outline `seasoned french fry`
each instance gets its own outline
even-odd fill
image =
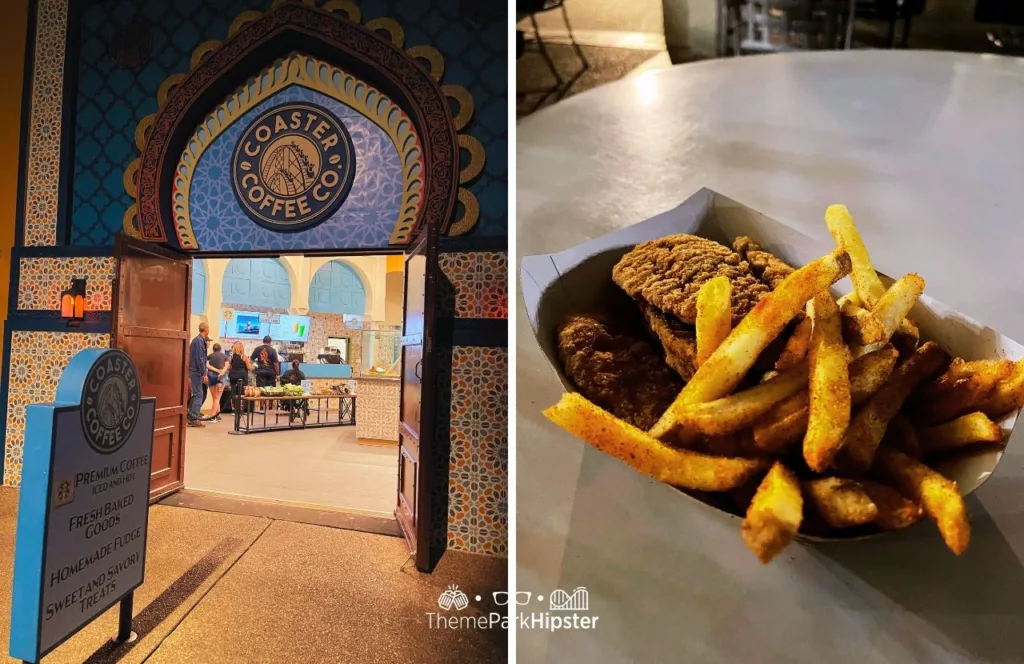
[[[877,508],[877,515],[874,520],[875,524],[884,530],[896,530],[906,528],[920,520],[923,514],[921,506],[906,498],[896,490],[881,483],[870,480],[861,480],[860,484]]]
[[[793,394],[806,388],[808,380],[807,363],[803,363],[753,387],[713,401],[687,405],[678,410],[678,422],[685,428],[708,435],[719,435],[728,434],[749,427],[771,409],[774,405]]]
[[[850,272],[850,258],[845,251],[839,250],[813,261],[791,274],[773,291],[765,295],[741,321],[694,375],[650,433],[658,438],[669,437],[679,427],[678,413],[686,405],[710,401],[725,396],[741,381],[759,355],[815,293],[825,290],[833,283]]]
[[[564,394],[558,403],[544,411],[546,417],[567,431],[602,451],[623,461],[638,471],[666,483],[683,488],[705,491],[728,491],[745,483],[769,465],[763,460],[714,457],[692,451],[672,448],[596,406],[577,393]]]
[[[836,466],[849,474],[861,474],[869,469],[889,422],[916,386],[939,371],[948,356],[933,341],[920,346],[913,356],[897,367],[881,389],[869,398],[852,419],[844,439],[843,447],[836,459]]]
[[[880,321],[870,312],[854,304],[848,299],[841,298],[839,304],[842,317],[842,329],[844,338],[853,343],[864,346],[885,341],[884,329]]]
[[[1020,360],[1015,365],[1010,375],[998,383],[993,393],[980,404],[980,410],[997,419],[1024,407],[1024,360]]]
[[[742,526],[741,533],[745,542],[762,563],[768,563],[792,541],[799,529],[802,518],[803,501],[798,483],[794,475],[781,462],[775,462],[759,486],[755,495],[748,508]]]
[[[904,415],[897,413],[891,420],[881,443],[902,452],[915,459],[920,459],[922,455],[922,450],[917,431]]]
[[[994,423],[983,412],[975,412],[960,417],[948,423],[922,429],[919,434],[925,452],[936,452],[960,448],[974,444],[997,443],[1002,441],[1003,433],[999,426]]]
[[[828,207],[825,214],[825,221],[837,246],[848,251],[853,265],[851,278],[860,301],[868,308],[872,308],[885,291],[884,287],[871,262],[869,254],[845,205],[834,204]]]
[[[918,424],[927,426],[949,421],[966,413],[982,410],[985,403],[996,395],[1001,381],[1007,378],[1014,369],[1014,364],[1008,360],[965,362],[957,357],[949,366],[946,373],[914,395],[914,400],[907,411]]]
[[[843,442],[843,436],[850,422],[851,394],[849,375],[849,355],[842,339],[839,309],[829,293],[825,291],[813,297],[811,311],[813,330],[808,356],[809,386],[809,414],[807,430],[803,443],[804,458],[810,468],[818,472],[823,472],[831,462]]]
[[[754,441],[758,448],[770,454],[777,454],[782,452],[790,445],[799,440],[806,430],[808,419],[809,395],[805,390],[779,403],[753,426]],[[883,385],[890,375],[898,357],[897,351],[889,345],[878,350],[859,357],[849,365],[849,372],[851,403],[857,405],[866,399]]]
[[[801,485],[808,507],[812,508],[831,528],[848,528],[871,522],[878,516],[878,510],[866,491],[855,481],[834,477],[828,477],[805,482]]]
[[[883,330],[883,340],[887,341],[892,337],[914,305],[924,289],[926,281],[918,275],[911,273],[894,282],[890,288],[880,297],[875,305],[871,310],[871,314],[881,323]]]
[[[728,335],[732,326],[731,285],[728,278],[720,275],[709,280],[702,285],[696,296],[696,320],[697,366],[702,365]]]
[[[900,452],[882,447],[876,455],[873,472],[882,482],[894,486],[905,496],[922,505],[925,512],[936,524],[948,548],[959,556],[965,551],[970,541],[970,520],[964,501],[956,483]]]
[[[802,317],[796,325],[791,335],[787,340],[783,351],[775,365],[776,371],[782,371],[796,365],[806,357],[812,330],[812,320],[807,317]]]
[[[908,318],[904,318],[901,322],[895,333],[891,336],[891,341],[898,351],[901,358],[906,358],[913,354],[920,342],[920,331],[916,324]]]

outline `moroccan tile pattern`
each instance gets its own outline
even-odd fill
[[[87,278],[87,311],[110,310],[115,260],[111,257],[69,257],[65,258],[22,258],[20,262],[20,279],[18,297],[18,310],[60,310],[60,293],[70,286],[70,280],[77,278]]]
[[[71,358],[79,351],[88,348],[107,348],[110,344],[110,334],[22,331],[16,331],[12,333],[9,375],[5,377],[9,382],[9,393],[6,418],[6,439],[3,484],[7,486],[19,486],[24,442],[26,406],[35,403],[48,403],[53,401],[60,376]]]
[[[28,151],[24,214],[24,245],[29,246],[54,246],[56,242],[63,88],[68,7],[68,0],[39,0],[36,26]]]
[[[454,549],[493,555],[508,555],[508,525],[507,511],[508,501],[508,352],[506,348],[456,347],[452,350],[451,439],[449,484],[448,546]]]
[[[140,119],[157,110],[156,95],[160,84],[173,72],[188,72],[190,54],[203,40],[224,39],[230,23],[244,10],[267,11],[271,0],[179,0],[175,2],[139,2],[135,0],[107,0],[86,5],[79,35],[80,44],[75,138],[75,172],[73,197],[72,243],[80,246],[109,244],[131,200],[121,183],[125,166],[137,155],[133,135]],[[405,48],[426,43],[440,50],[445,62],[444,83],[463,86],[472,94],[475,109],[469,125],[463,130],[482,143],[487,157],[482,174],[466,185],[479,202],[480,220],[471,235],[502,236],[507,234],[507,134],[508,128],[507,19],[499,14],[474,12],[465,0],[381,0],[359,3],[363,25],[381,16],[395,19],[405,30]],[[117,30],[137,17],[152,31],[153,52],[144,66],[131,70],[118,68],[108,54],[108,46]],[[44,7],[55,6],[60,8],[59,39],[55,34],[50,50],[37,45],[37,56],[53,52],[59,66],[63,66],[67,0],[41,0],[40,23],[44,23]],[[54,127],[60,125],[60,76],[53,97],[57,108]],[[48,231],[53,234],[56,205],[55,182]]]
[[[356,430],[358,438],[394,441],[398,442],[400,381],[383,379],[356,379],[357,407]]]
[[[508,298],[507,283],[507,252],[461,252],[459,253],[441,253],[439,259],[441,270],[451,283],[454,290],[454,310],[456,318],[479,318],[502,319],[507,318]]]

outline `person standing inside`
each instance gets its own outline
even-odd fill
[[[200,412],[204,399],[204,386],[209,383],[207,372],[207,342],[209,335],[209,329],[208,324],[204,322],[199,325],[199,334],[190,342],[189,357],[189,381],[191,394],[188,412],[188,427],[204,427]]]
[[[221,421],[220,412],[221,397],[223,392],[223,377],[227,370],[227,358],[219,342],[213,345],[213,351],[207,359],[207,371],[211,397],[211,413],[214,417],[214,421]]]
[[[272,387],[277,385],[277,378],[280,373],[280,365],[278,356],[276,350],[271,346],[272,338],[268,335],[263,338],[263,344],[257,347],[252,353],[250,358],[255,365],[256,381],[257,387]]]

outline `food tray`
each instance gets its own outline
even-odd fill
[[[792,266],[801,266],[835,249],[823,222],[820,236],[812,237],[705,187],[674,209],[646,220],[557,253],[523,257],[521,268],[521,285],[528,316],[540,346],[567,391],[577,391],[562,370],[557,351],[557,328],[570,313],[601,309],[602,301],[623,296],[611,278],[612,268],[623,255],[639,243],[681,232],[708,238],[730,246],[734,238],[745,234]],[[969,360],[1003,358],[1018,360],[1024,357],[1024,346],[928,296],[927,289],[908,316],[920,327],[922,341],[933,340],[951,355]],[[999,450],[984,448],[934,464],[935,468],[957,483],[965,496],[973,492],[991,476],[1004,453]],[[736,518],[742,516],[710,496],[681,491],[682,495]],[[1007,445],[1020,444],[1024,429],[1015,430],[1016,413],[997,421],[1004,431],[1010,432]],[[886,266],[875,265],[886,287],[893,281],[884,274],[887,267],[896,276],[915,271],[914,264]],[[818,541],[861,539],[865,535],[859,530],[847,536],[820,537],[801,534],[798,539]],[[839,295],[853,290],[848,277],[832,287]],[[884,534],[873,531],[869,536]]]

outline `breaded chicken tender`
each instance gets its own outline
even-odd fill
[[[645,431],[651,428],[672,402],[684,385],[682,380],[665,362],[648,340],[601,317],[589,315],[569,316],[558,332],[559,355],[567,376],[587,399],[625,421]]]

